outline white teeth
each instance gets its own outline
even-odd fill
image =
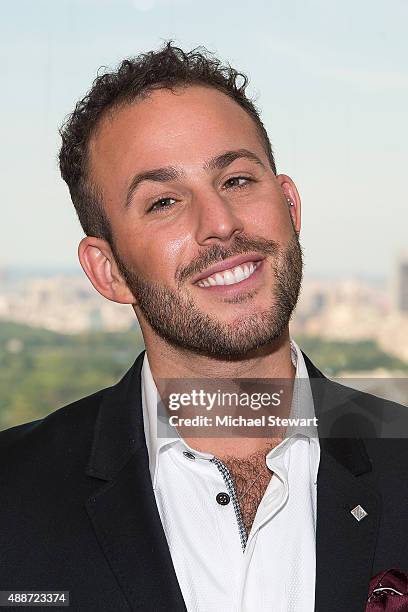
[[[246,265],[242,266],[239,266],[234,269],[234,273],[235,281],[236,283],[240,282],[249,276],[249,271]]]
[[[223,273],[224,279],[224,281],[225,285],[229,285],[233,284],[237,282],[235,279],[234,275],[231,270],[227,270]]]
[[[217,273],[202,280],[197,283],[200,287],[209,287],[219,285],[229,285],[238,283],[247,278],[250,277],[260,264],[260,262],[251,262],[246,264],[241,265],[234,268]]]

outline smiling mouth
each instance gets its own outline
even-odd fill
[[[195,283],[200,287],[205,288],[209,287],[238,284],[252,276],[257,268],[262,264],[262,261],[249,261],[242,264],[213,274]]]

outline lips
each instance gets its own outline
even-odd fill
[[[241,255],[226,259],[211,266],[197,276],[193,278],[192,283],[197,284],[201,281],[213,276],[227,271],[231,271],[235,268],[241,266],[241,268],[245,265],[254,264],[255,266],[265,258],[258,253],[247,253]],[[231,283],[223,283],[227,285]]]
[[[222,272],[216,273],[197,282],[198,286],[203,287],[208,287],[230,285],[237,284],[251,277],[261,262],[249,262]]]

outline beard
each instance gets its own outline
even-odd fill
[[[177,278],[181,290],[175,290],[146,279],[136,273],[132,267],[122,260],[114,248],[112,249],[120,271],[136,301],[136,305],[153,330],[163,339],[175,347],[213,357],[225,359],[239,359],[251,352],[277,340],[286,329],[297,302],[301,286],[303,269],[302,249],[295,231],[289,242],[284,248],[274,241],[256,237],[250,238],[241,234],[236,237],[230,248],[226,249],[218,245],[211,246],[201,255],[178,273]],[[210,265],[230,257],[254,251],[264,255],[272,255],[271,268],[275,282],[271,294],[271,305],[264,311],[239,317],[232,324],[226,324],[200,310],[194,300],[182,292],[182,284],[185,280],[204,270]],[[233,297],[222,299],[224,303],[239,303],[251,299],[258,291],[253,289]]]

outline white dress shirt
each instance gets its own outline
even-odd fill
[[[176,573],[188,612],[310,612],[314,611],[316,510],[317,498],[316,484],[320,455],[320,447],[316,429],[311,436],[294,431],[266,455],[266,464],[273,473],[258,509],[244,549],[234,504],[219,505],[216,500],[217,493],[229,491],[224,478],[212,454],[198,452],[188,447],[181,438],[157,438],[157,389],[145,354],[142,372],[142,400],[145,432],[152,480],[156,501]],[[296,378],[305,380],[300,386],[301,394],[294,393],[290,415],[314,417],[314,405],[307,371],[302,353],[295,342],[291,341],[292,360],[296,370]]]

